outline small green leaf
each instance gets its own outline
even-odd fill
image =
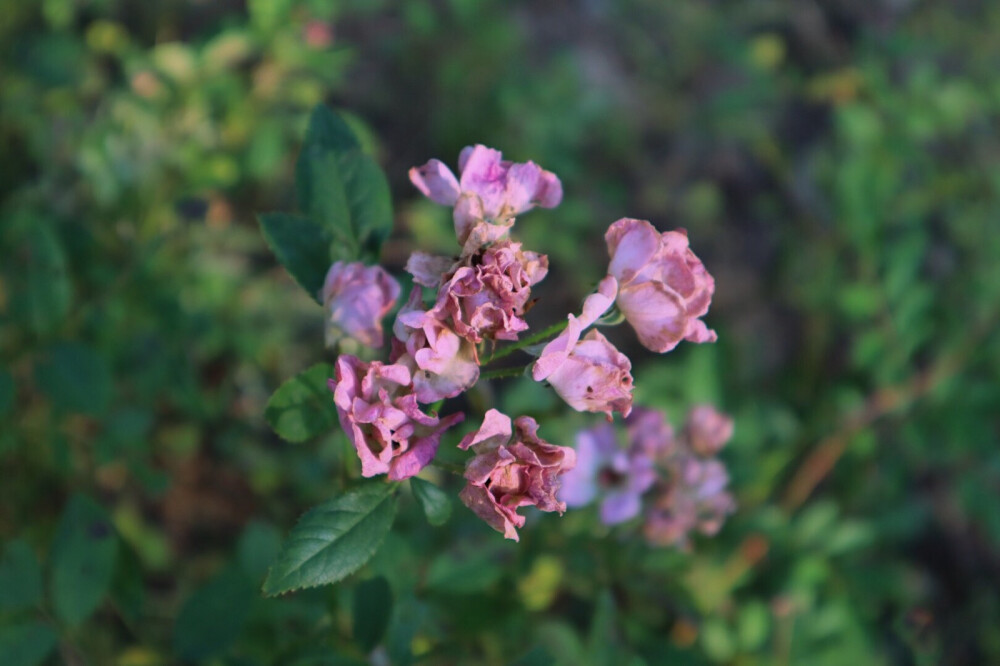
[[[360,150],[360,145],[355,134],[344,120],[325,105],[321,104],[315,107],[311,114],[305,138],[305,145],[316,145],[328,150],[341,151]]]
[[[0,417],[5,416],[10,410],[13,405],[16,391],[13,379],[10,373],[4,370],[0,370]]]
[[[410,482],[413,493],[420,504],[430,524],[436,526],[443,525],[450,517],[452,510],[452,504],[448,495],[434,484],[417,477],[411,477]]]
[[[461,555],[445,553],[435,558],[428,569],[426,582],[428,587],[436,591],[451,594],[474,594],[482,592],[493,586],[502,577],[502,570],[496,561],[494,553],[480,551]]]
[[[94,612],[108,591],[114,573],[117,556],[118,544],[110,519],[102,507],[91,499],[82,495],[74,495],[69,501],[60,521],[51,551],[51,597],[57,615],[69,625],[79,625]]]
[[[331,393],[327,385],[327,380],[334,376],[334,368],[329,364],[321,362],[285,381],[272,396],[265,407],[265,418],[278,435],[291,442],[302,442],[330,430],[337,420],[337,414]]]
[[[269,565],[279,553],[281,546],[281,535],[275,527],[269,524],[257,521],[251,521],[243,532],[237,547],[238,560],[243,571],[254,580],[259,580],[265,576]]]
[[[388,626],[392,610],[392,592],[386,578],[379,576],[362,582],[354,589],[352,609],[354,639],[367,654],[378,645]]]
[[[27,212],[22,212],[0,222],[0,227],[6,227],[6,240],[10,245],[2,267],[10,300],[9,309],[12,315],[26,323],[34,332],[42,334],[49,333],[59,326],[68,313],[71,296],[71,286],[64,249],[50,221]]]
[[[414,638],[428,614],[428,608],[415,598],[410,596],[401,598],[399,603],[395,604],[385,643],[390,663],[399,666],[407,666],[414,661],[412,646]]]
[[[330,254],[331,237],[329,232],[317,223],[303,217],[284,213],[262,213],[258,218],[266,241],[280,262],[294,279],[318,302],[325,277],[331,263]]]
[[[264,583],[263,590],[268,597],[299,589],[337,582],[355,571],[368,561],[381,544],[394,520],[396,507],[393,484],[371,483],[352,490],[338,498],[318,506],[306,513],[292,530]]]
[[[244,629],[255,595],[253,584],[245,575],[236,570],[226,570],[193,593],[182,606],[174,627],[173,642],[174,649],[182,658],[194,661],[200,661],[225,652],[237,639]]]
[[[605,588],[598,596],[588,638],[588,650],[593,666],[611,666],[616,663],[615,616],[615,607],[614,600],[610,591]]]
[[[7,544],[0,560],[0,611],[9,610],[19,610],[33,606],[41,601],[43,595],[41,572],[36,556],[28,544],[21,540],[14,540]]]
[[[113,387],[111,372],[105,357],[86,346],[76,343],[60,343],[52,346],[35,367],[35,379],[42,391],[52,400],[54,405],[61,410],[96,415],[104,411],[110,401]]]
[[[56,646],[57,636],[49,625],[39,622],[32,622],[22,624],[0,627],[0,664],[7,666],[35,666],[45,660]]]

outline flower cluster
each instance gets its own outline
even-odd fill
[[[329,380],[340,422],[358,452],[364,477],[383,474],[396,481],[414,476],[435,457],[443,432],[464,419],[462,412],[443,416],[420,406],[459,396],[478,382],[487,351],[503,341],[538,358],[528,368],[534,380],[547,383],[575,410],[627,417],[633,412],[631,361],[594,327],[608,322],[613,308],[634,328],[642,345],[657,352],[669,351],[681,341],[710,342],[716,338],[700,319],[709,307],[715,283],[688,246],[684,231],[658,233],[649,222],[624,218],[612,224],[605,235],[610,259],[606,277],[584,301],[580,315],[570,314],[546,342],[530,348],[518,338],[529,328],[525,316],[534,302],[530,291],[548,273],[548,258],[509,238],[517,216],[535,207],[553,208],[562,200],[562,185],[556,176],[535,164],[504,161],[500,152],[477,144],[460,152],[458,177],[438,159],[410,170],[410,181],[431,200],[451,207],[458,249],[452,257],[413,252],[406,265],[415,286],[395,317],[387,362],[367,362],[345,353],[337,359],[335,377]],[[462,501],[493,528],[514,540],[525,519],[516,510],[524,505],[562,513],[567,505],[557,497],[561,482],[580,460],[585,473],[610,454],[615,472],[626,484],[606,498],[602,514],[609,523],[637,516],[641,496],[658,482],[655,449],[662,443],[650,434],[634,453],[614,453],[611,425],[580,438],[577,449],[551,444],[537,437],[538,424],[528,416],[514,419],[490,408],[479,428],[462,439],[459,448],[476,454],[467,463]],[[321,294],[327,313],[328,345],[346,337],[376,349],[383,345],[382,319],[394,308],[400,293],[399,285],[380,267],[338,262],[331,267]],[[585,489],[575,480],[564,489],[565,503],[578,502]],[[646,414],[637,408],[628,421],[630,429]],[[427,303],[424,288],[437,292]]]
[[[615,525],[639,517],[646,505],[642,528],[647,540],[656,545],[685,546],[692,531],[712,536],[720,529],[725,517],[735,509],[734,499],[726,490],[728,475],[724,466],[715,456],[733,435],[733,421],[710,406],[702,405],[692,409],[681,432],[676,435],[661,411],[637,407],[625,421],[625,446],[619,444],[619,432],[608,423],[577,433],[577,467],[565,476],[559,498],[571,507],[585,506],[600,498],[600,518],[606,525]]]

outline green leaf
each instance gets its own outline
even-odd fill
[[[0,417],[5,416],[9,411],[13,405],[16,391],[13,379],[10,373],[4,370],[0,370]]]
[[[319,363],[284,382],[270,398],[264,412],[265,418],[278,435],[291,442],[302,442],[330,430],[337,420],[337,414],[331,393],[327,385],[327,380],[334,376],[334,369],[329,363]]]
[[[448,495],[434,484],[417,477],[411,477],[410,482],[413,493],[420,504],[430,524],[436,526],[443,525],[450,517],[452,510],[452,504]]]
[[[265,576],[269,565],[280,552],[281,544],[281,535],[277,529],[269,524],[257,521],[251,521],[243,532],[237,547],[237,557],[243,571],[254,580],[260,580]]]
[[[367,653],[374,649],[379,643],[386,630],[391,616],[393,601],[391,589],[386,579],[382,575],[362,582],[354,589],[352,611],[354,639],[362,649]]]
[[[313,508],[302,517],[287,539],[263,586],[264,594],[272,596],[299,589],[337,582],[356,570],[369,560],[381,544],[394,520],[396,508],[393,484],[372,483],[351,490],[343,496]]]
[[[355,134],[344,120],[325,105],[321,104],[315,107],[311,114],[305,138],[305,146],[318,146],[328,150],[337,151],[343,151],[360,150],[361,146]]]
[[[9,610],[18,610],[34,606],[42,600],[42,584],[41,571],[35,554],[27,543],[21,540],[14,540],[7,544],[0,560],[0,611]]]
[[[56,646],[57,636],[49,625],[39,622],[23,623],[0,628],[0,664],[7,666],[35,666],[45,660]]]
[[[407,666],[414,661],[412,646],[414,638],[428,614],[428,608],[411,596],[404,597],[395,605],[385,643],[390,662],[397,666]]]
[[[110,519],[103,508],[91,499],[82,495],[74,495],[70,500],[61,518],[51,550],[51,597],[57,615],[69,625],[78,625],[90,616],[102,601],[109,588],[115,568],[118,546]]]
[[[294,279],[318,302],[325,277],[331,263],[330,246],[332,240],[329,231],[310,219],[290,214],[276,212],[260,214],[258,217],[265,240],[280,262]]]
[[[256,597],[253,584],[243,573],[232,569],[223,572],[193,593],[182,606],[174,627],[173,646],[179,657],[194,661],[201,661],[225,652],[237,639],[245,627],[252,604]]]
[[[391,196],[387,180],[382,170],[370,156],[359,153],[342,156],[340,165],[353,227],[363,250],[370,259],[377,260],[382,244],[392,231],[393,221],[392,217]]]
[[[313,221],[329,232],[334,241],[330,259],[377,261],[382,244],[392,230],[392,208],[388,182],[382,170],[370,156],[364,153],[356,136],[344,120],[323,105],[314,110],[296,169],[296,190],[300,209]]]
[[[614,600],[610,591],[605,588],[598,596],[588,638],[588,652],[591,658],[590,663],[594,666],[611,666],[616,663],[615,618],[615,607]]]
[[[299,158],[296,175],[296,186],[300,209],[305,213],[307,217],[328,232],[334,244],[329,250],[340,258],[347,260],[357,259],[360,247],[354,226],[351,222],[351,210],[341,172],[339,154],[320,146],[306,144]]]
[[[105,357],[86,346],[76,343],[60,343],[52,346],[35,367],[35,379],[39,387],[52,401],[57,408],[66,411],[97,415],[105,410],[111,398],[113,385],[111,372]]]
[[[16,318],[23,320],[35,333],[43,334],[51,332],[61,324],[69,310],[71,295],[71,286],[65,253],[59,238],[48,219],[37,217],[29,213],[22,213],[9,220],[0,220],[0,226],[9,225],[11,247],[2,267],[7,281],[7,291],[11,296],[10,311]]]
[[[460,555],[445,553],[435,558],[428,569],[426,582],[428,587],[436,591],[451,594],[474,594],[483,592],[493,586],[502,577],[502,570],[496,561],[495,554],[487,551],[478,551]]]

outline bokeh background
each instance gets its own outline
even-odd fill
[[[6,0],[0,4],[0,662],[6,665],[343,664],[374,664],[1000,664],[1000,223],[1000,4],[967,0],[704,1],[296,0],[201,1]],[[263,405],[282,380],[331,354],[322,347],[322,313],[267,253],[254,214],[294,208],[293,166],[310,110],[325,102],[347,114],[391,179],[397,224],[383,262],[398,272],[412,248],[451,252],[448,210],[419,198],[406,169],[436,156],[453,165],[462,146],[480,141],[558,173],[566,190],[561,207],[524,216],[515,231],[528,248],[550,254],[552,265],[533,324],[547,324],[574,309],[607,267],[602,230],[620,216],[646,218],[662,229],[684,227],[718,284],[708,323],[720,333],[718,345],[683,345],[663,358],[645,354],[626,330],[612,337],[634,360],[638,402],[664,408],[678,421],[693,402],[711,401],[736,417],[736,436],[723,454],[740,507],[716,538],[696,538],[690,551],[648,548],[625,530],[604,532],[587,510],[529,521],[519,545],[504,542],[459,505],[445,527],[430,528],[407,496],[395,529],[373,562],[340,586],[263,600],[258,587],[283,535],[305,508],[336,495],[359,476],[353,454],[339,432],[299,446],[282,442],[264,425]],[[536,414],[547,440],[566,444],[588,418],[562,415],[553,396],[527,382],[498,385],[495,398],[507,411]]]

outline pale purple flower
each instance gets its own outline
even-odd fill
[[[567,328],[544,347],[532,370],[532,376],[537,381],[548,381],[564,401],[578,411],[604,412],[610,422],[612,411],[619,411],[626,417],[631,410],[632,388],[631,364],[628,358],[614,347],[602,334],[593,329],[581,339],[582,331],[595,322],[599,316],[609,309],[614,300],[617,287],[614,277],[608,276],[601,281],[597,292],[586,297],[580,318],[570,314]]]
[[[509,417],[494,409],[489,409],[479,429],[465,436],[459,445],[461,449],[473,448],[476,454],[466,465],[465,477],[468,483],[460,494],[461,501],[489,525],[509,539],[518,540],[517,528],[524,526],[525,518],[515,511],[522,506],[536,506],[540,511],[564,513],[566,505],[556,498],[561,476],[574,467],[577,456],[572,448],[553,445],[537,437],[538,424],[529,417],[518,417],[512,425]]]
[[[394,326],[394,332],[398,342],[394,341],[390,360],[410,367],[416,397],[419,402],[426,403],[457,396],[475,384],[479,376],[479,363],[475,345],[458,335],[432,312],[421,310],[421,291],[417,286],[411,293],[411,297],[398,314]]]
[[[626,449],[619,446],[613,426],[607,423],[578,432],[576,440],[577,466],[565,475],[559,497],[570,507],[585,506],[601,496],[600,518],[606,525],[614,525],[634,518],[641,511],[641,496],[655,483],[657,476],[653,459],[641,448],[633,444]]]
[[[366,266],[360,262],[347,263],[339,260],[331,266],[327,273],[321,293],[321,297],[326,311],[326,343],[330,347],[343,337],[352,338],[369,347],[377,348],[383,345],[382,320],[394,306],[400,294],[400,287],[397,281],[379,266]]]
[[[485,339],[516,340],[519,332],[526,330],[528,326],[522,317],[528,306],[532,286],[544,277],[548,269],[548,257],[534,252],[521,251],[521,243],[503,240],[485,249],[470,264],[457,268],[439,290],[437,302],[431,312],[437,317],[451,322],[456,333],[471,342],[477,343]]]
[[[708,328],[700,318],[707,313],[714,291],[714,280],[697,256],[690,250],[686,233],[682,230],[659,233],[648,221],[623,218],[610,225],[605,237],[611,259],[608,272],[618,280],[617,306],[636,332],[640,342],[650,350],[662,353],[673,349],[680,341],[713,342],[717,339],[716,333]]]
[[[412,385],[410,369],[400,364],[387,365],[376,361],[367,364],[356,357],[344,354],[337,358],[334,377],[328,383],[333,395],[341,425],[357,452],[362,464],[362,476],[369,477],[386,472],[391,480],[401,480],[415,475],[433,459],[444,431],[465,418],[461,413],[441,418],[424,413],[419,409]]]

